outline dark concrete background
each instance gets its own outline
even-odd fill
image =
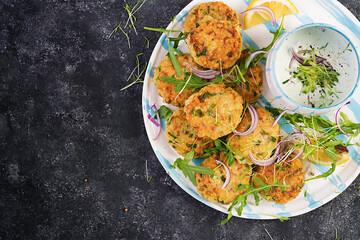
[[[140,17],[136,23],[139,35],[130,30],[132,48],[128,49],[125,37],[119,33],[108,39],[109,34],[118,23],[127,19],[123,1],[5,1],[0,2],[0,219],[0,239],[234,239],[270,239],[265,230],[275,239],[334,239],[337,228],[341,239],[360,239],[360,207],[359,178],[338,197],[320,208],[282,223],[278,220],[263,221],[234,218],[224,226],[219,225],[226,215],[203,205],[179,188],[165,172],[153,153],[145,132],[142,115],[141,102],[142,84],[121,92],[125,79],[135,66],[135,56],[142,51],[141,62],[147,62],[160,34],[143,30],[143,26],[164,27],[190,1],[176,0],[163,4],[164,0],[148,1],[136,15]],[[341,0],[354,14],[360,17],[359,0]],[[152,180],[148,183],[145,174],[145,160]],[[154,39],[147,48],[144,36]],[[128,1],[132,6],[136,1]]]

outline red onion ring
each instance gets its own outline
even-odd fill
[[[280,149],[280,145],[278,145],[275,151],[275,152],[272,157],[269,158],[264,160],[259,160],[254,157],[251,152],[250,150],[249,152],[249,156],[252,161],[257,165],[259,166],[263,166],[265,167],[270,165],[274,163],[279,154]]]
[[[308,63],[306,63],[304,64],[305,59],[297,54],[293,48],[291,49],[293,57],[291,59],[289,64],[289,68],[291,68],[293,61],[295,60],[297,61],[304,66],[312,66]],[[315,59],[317,63],[322,65],[335,71],[335,70],[332,66],[327,60],[326,58],[316,55],[315,54]],[[302,50],[298,52],[300,53],[303,52],[307,53],[311,53],[311,51],[309,50]]]
[[[155,138],[152,140],[157,140],[160,135],[161,129],[161,120],[159,115],[158,110],[155,104],[151,106],[151,109],[154,109],[155,113],[156,111],[157,121],[150,115],[152,114],[148,114],[148,119],[158,128]]]
[[[258,114],[256,110],[253,106],[249,104],[248,107],[250,113],[252,118],[252,122],[250,128],[246,131],[241,133],[235,130],[234,133],[235,135],[240,136],[244,136],[248,135],[253,132],[256,128],[258,124],[259,120],[259,118]]]
[[[191,66],[190,64],[186,62],[185,64],[188,69],[194,74],[199,77],[205,79],[214,79],[215,77],[215,75],[219,75],[221,73],[220,71],[210,70],[205,70],[203,71]]]
[[[295,52],[294,48],[291,48],[292,54],[296,61],[297,61],[301,64],[305,66],[312,66],[308,63],[306,63],[304,64],[305,59],[300,56]]]
[[[230,170],[227,165],[222,162],[223,161],[215,160],[217,164],[221,164],[224,168],[226,172],[226,179],[222,187],[220,188],[222,189],[226,188],[226,187],[229,183],[231,178],[231,174]]]
[[[335,117],[335,122],[339,130],[346,136],[350,136],[350,134],[344,132],[341,128],[339,124],[339,122],[338,118],[340,110],[347,105],[350,104],[350,101],[348,102],[337,110]]]
[[[274,27],[276,24],[276,17],[274,12],[271,8],[264,6],[257,6],[255,7],[254,7],[243,12],[240,13],[243,14],[244,14],[251,11],[257,11],[262,12],[270,16],[271,20],[273,24]]]
[[[295,60],[295,57],[293,56],[290,61],[289,63],[289,67],[290,69],[292,65]]]
[[[287,148],[282,146],[283,143],[287,143],[292,141],[297,138],[302,137],[307,141],[310,143],[311,142],[308,136],[300,131],[301,130],[295,129],[296,132],[291,133],[285,140],[279,142],[278,145],[280,145],[281,152],[285,150]],[[298,158],[303,154],[304,150],[304,145],[303,145],[300,150],[295,157],[294,157],[290,160],[287,162],[291,162]],[[283,156],[279,157],[277,161],[278,164],[282,159]],[[281,154],[283,154],[282,152]]]
[[[275,120],[272,126],[273,127],[276,125],[281,118],[286,112],[291,111],[289,109],[285,108]]]
[[[253,59],[259,54],[263,53],[267,53],[267,51],[257,51],[252,53],[251,53],[248,60],[246,64],[246,69],[248,69]]]

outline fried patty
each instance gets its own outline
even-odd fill
[[[249,150],[256,159],[262,160],[267,159],[271,156],[273,151],[277,145],[280,133],[280,128],[277,123],[273,128],[272,126],[275,120],[268,111],[260,107],[255,107],[259,117],[259,121],[257,126],[255,130],[251,133],[245,136],[239,136],[232,134],[228,136],[228,141],[233,153],[235,158],[239,161],[244,163],[253,164],[253,163],[249,157]],[[245,115],[241,122],[236,129],[239,132],[245,132],[251,126],[252,118],[248,110],[246,110]]]
[[[243,184],[248,185],[250,182],[250,177],[252,173],[252,168],[248,165],[242,164],[235,161],[232,165],[228,167],[230,171],[230,181],[228,185],[223,189],[221,189],[224,184],[226,180],[226,171],[223,166],[217,167],[218,166],[215,160],[223,161],[227,165],[226,157],[223,152],[219,152],[214,154],[205,160],[202,164],[202,166],[207,167],[214,169],[214,176],[212,179],[210,176],[197,173],[195,175],[197,184],[197,188],[202,197],[210,201],[215,202],[219,202],[225,204],[232,202],[240,194],[244,192],[237,189],[239,185]]]
[[[181,66],[182,72],[181,77],[178,76],[174,67],[167,55],[160,64],[154,71],[154,76],[152,80],[156,86],[160,96],[163,98],[163,101],[169,104],[180,107],[184,106],[185,100],[189,98],[193,92],[191,88],[185,89],[180,93],[175,91],[176,84],[168,83],[162,80],[161,81],[161,77],[170,77],[174,78],[178,80],[186,81],[184,72],[189,72],[189,70],[184,63],[188,63],[192,66],[201,69],[201,67],[196,64],[190,54],[185,54],[182,56],[177,54],[176,57]]]
[[[227,87],[223,84],[212,84],[203,88],[198,92],[193,94],[185,103],[184,110],[186,114],[186,118],[190,124],[195,130],[200,137],[208,137],[212,139],[216,139],[232,132],[240,122],[243,108],[243,99],[236,91],[229,87]]]
[[[195,29],[196,29],[201,22],[205,19],[211,19],[219,21],[229,21],[233,25],[239,25],[239,18],[236,12],[231,8],[222,2],[218,1],[214,2],[203,3],[195,7],[189,14],[185,21],[183,26],[185,35],[187,35]]]
[[[184,113],[183,108],[179,108],[178,110],[174,111],[172,117],[167,121],[165,133],[169,143],[175,150],[180,155],[184,156],[193,149],[195,152],[195,158],[199,157],[203,154],[205,149],[212,148],[214,145],[213,141],[205,145],[203,145],[207,142],[211,141],[211,139],[198,137],[194,129],[190,125],[187,121]]]
[[[234,25],[229,21],[216,21],[208,18],[197,25],[199,26],[187,35],[187,41],[190,52],[196,63],[205,68],[214,69],[226,69],[232,67],[240,57],[242,48],[242,42],[241,29],[239,25]]]
[[[275,163],[269,166],[265,167],[258,167],[254,175],[254,176],[258,178],[267,184],[272,184],[277,181],[281,184],[290,186],[287,188],[282,189],[279,187],[272,187],[266,195],[264,190],[259,193],[266,199],[280,204],[284,204],[294,199],[298,196],[302,189],[304,185],[305,181],[305,173],[303,170],[303,162],[299,158],[291,162],[284,161],[281,165]],[[255,180],[256,181],[252,181],[257,188],[261,185]]]

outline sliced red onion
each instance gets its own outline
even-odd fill
[[[272,126],[273,127],[276,125],[281,118],[286,112],[291,111],[289,109],[285,108],[275,120],[275,121]]]
[[[281,153],[287,148],[283,146],[284,143],[288,143],[293,141],[293,140],[301,137],[303,138],[310,143],[310,141],[309,137],[305,134],[303,133],[299,130],[295,128],[295,132],[291,133],[285,140],[279,142],[278,145],[280,146],[280,150],[281,154],[279,155],[283,154],[282,156],[278,158],[277,163],[281,162],[283,157],[285,154]],[[300,157],[303,153],[304,149],[304,145],[303,145],[300,150],[295,157],[294,157],[290,160],[287,162],[291,162]]]
[[[152,114],[148,114],[148,118],[157,128],[157,130],[155,138],[152,140],[157,140],[160,135],[161,129],[161,120],[159,115],[158,110],[155,104],[151,106],[151,109],[154,109],[155,113],[156,111],[157,120],[154,119],[151,115]]]
[[[190,64],[186,62],[185,64],[188,69],[194,74],[199,77],[205,79],[214,79],[215,77],[215,75],[220,75],[221,73],[220,71],[210,70],[200,70],[196,68],[191,66]]]
[[[304,64],[305,59],[298,55],[299,54],[295,52],[294,48],[291,48],[292,54],[296,61],[297,61],[301,64],[305,66],[311,66],[310,64],[306,63]]]
[[[249,156],[252,161],[257,165],[259,166],[263,166],[265,167],[270,165],[274,163],[279,154],[280,149],[280,145],[278,145],[275,151],[275,152],[272,157],[269,158],[264,160],[259,160],[254,157],[251,152],[250,150],[249,152]]]
[[[248,60],[246,64],[246,68],[248,69],[253,59],[259,54],[264,53],[265,53],[266,55],[267,51],[255,51],[257,52],[253,52],[252,55],[251,53]]]
[[[222,189],[226,188],[226,187],[229,183],[231,178],[231,174],[230,170],[227,165],[222,162],[223,161],[215,160],[217,164],[221,164],[224,168],[226,172],[226,178],[225,182],[221,188]]]
[[[302,146],[300,150],[296,156],[287,162],[291,162],[295,160],[301,156],[303,154],[304,150],[304,146]]]
[[[293,48],[291,49],[293,57],[291,59],[289,64],[289,68],[291,68],[293,61],[295,60],[297,61],[304,66],[312,66],[308,63],[306,63],[304,64],[305,59],[297,54]],[[327,60],[326,58],[316,55],[315,54],[315,59],[317,63],[322,65],[335,71],[335,70],[332,66]],[[309,50],[302,50],[298,52],[300,53],[304,52],[307,53],[311,53],[311,51]]]
[[[290,61],[289,63],[289,67],[290,69],[292,65],[295,60],[295,57],[293,56]]]
[[[264,6],[257,6],[255,7],[254,7],[243,12],[240,13],[243,14],[244,14],[251,11],[257,11],[262,12],[270,16],[271,20],[273,24],[274,27],[276,24],[276,17],[274,12],[271,8]]]
[[[253,106],[249,104],[248,107],[248,109],[250,113],[252,118],[252,122],[250,128],[246,131],[242,133],[239,132],[235,130],[234,133],[235,135],[240,136],[244,136],[248,135],[253,132],[256,128],[258,124],[259,120],[259,118],[258,114],[256,110]]]
[[[349,134],[344,132],[341,128],[339,124],[339,122],[338,117],[341,109],[347,105],[350,104],[350,101],[348,102],[337,110],[335,117],[335,122],[338,128],[344,135],[349,136],[351,135]]]

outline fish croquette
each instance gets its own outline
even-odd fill
[[[161,81],[161,77],[172,77],[178,80],[186,81],[184,72],[189,72],[188,68],[187,68],[185,63],[189,63],[193,67],[197,67],[195,68],[201,69],[201,67],[196,64],[190,54],[185,54],[182,56],[178,54],[176,57],[181,66],[182,72],[181,77],[178,76],[174,67],[168,56],[165,57],[160,64],[154,71],[154,76],[152,80],[157,88],[159,94],[163,99],[163,101],[169,104],[180,107],[184,106],[185,100],[188,99],[193,92],[191,88],[185,89],[180,93],[175,91],[176,84],[168,83],[162,80]]]
[[[203,154],[205,149],[212,148],[215,144],[208,138],[202,138],[198,137],[194,129],[190,125],[187,121],[184,113],[183,108],[179,108],[178,110],[174,111],[171,118],[167,121],[165,133],[169,143],[175,150],[180,155],[184,156],[192,150],[196,151],[194,157],[199,157]],[[209,142],[208,145],[204,143]]]
[[[211,19],[219,21],[228,21],[234,25],[239,25],[239,18],[236,12],[231,8],[222,2],[218,1],[214,2],[203,3],[194,8],[189,14],[185,21],[183,26],[185,35],[187,35],[197,28],[200,23],[205,19]]]
[[[227,21],[219,21],[207,19],[207,20],[201,22],[187,37],[187,41],[190,52],[196,63],[205,68],[214,69],[226,69],[232,67],[240,57],[242,48],[242,42],[241,29],[239,25],[234,25]]]
[[[235,158],[239,161],[244,163],[253,164],[252,160],[249,157],[249,150],[256,159],[263,160],[267,159],[271,157],[273,151],[277,146],[280,133],[280,128],[278,124],[272,127],[275,120],[268,111],[260,107],[255,107],[259,117],[259,121],[257,126],[255,130],[251,133],[245,136],[239,136],[232,134],[228,136],[228,143],[231,148]],[[245,132],[251,126],[252,118],[248,110],[246,110],[245,114],[241,122],[236,129],[239,132]]]
[[[212,155],[208,158],[203,161],[202,166],[214,169],[214,176],[205,175],[198,173],[195,174],[197,184],[197,188],[202,197],[210,201],[215,202],[219,202],[223,204],[227,204],[233,201],[238,195],[243,193],[243,191],[237,189],[239,185],[243,184],[247,185],[250,183],[250,179],[252,172],[252,168],[248,165],[239,163],[235,161],[231,166],[228,166],[231,175],[229,184],[223,189],[221,189],[224,184],[226,180],[226,171],[223,166],[218,166],[215,160],[223,161],[227,165],[226,157],[223,152],[219,152]]]
[[[193,94],[187,101],[186,99],[184,110],[186,114],[186,118],[190,124],[195,130],[200,137],[209,137],[213,140],[226,135],[232,132],[240,122],[243,109],[243,99],[236,91],[229,87],[227,87],[223,84],[212,84],[203,88],[198,92]]]
[[[273,201],[280,204],[284,204],[296,198],[302,190],[305,182],[305,174],[303,170],[303,162],[299,158],[291,162],[284,162],[280,164],[275,163],[269,166],[265,167],[258,167],[254,175],[254,176],[262,181],[267,184],[272,184],[277,181],[281,184],[290,186],[288,188],[272,187],[265,196],[265,191],[260,191],[260,193],[265,199],[269,201]],[[255,180],[256,181],[252,181],[257,188],[261,185]]]

